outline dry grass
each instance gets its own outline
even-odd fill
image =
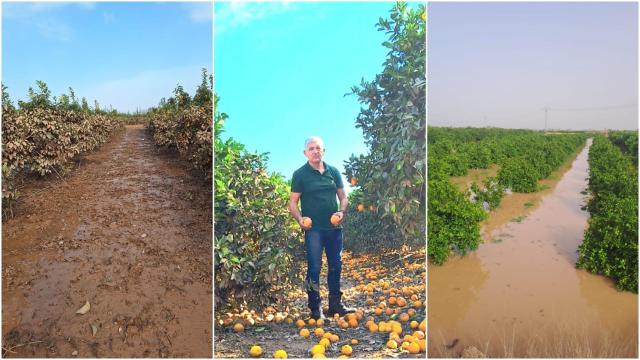
[[[602,328],[589,330],[588,326],[584,325],[576,327],[563,324],[558,324],[551,326],[534,329],[513,327],[501,330],[489,329],[479,337],[462,339],[453,344],[453,339],[447,339],[441,334],[432,333],[428,335],[436,337],[429,342],[428,353],[428,358],[460,358],[465,348],[473,346],[488,357],[499,358],[638,358],[638,347],[637,334],[624,334]]]

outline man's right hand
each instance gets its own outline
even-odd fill
[[[306,230],[310,230],[312,226],[312,220],[308,217],[302,217],[298,222],[301,228],[306,231]]]

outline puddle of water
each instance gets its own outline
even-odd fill
[[[586,188],[588,145],[569,166],[558,171],[556,179],[546,180],[550,189],[534,194],[514,194],[505,197],[500,208],[493,212],[482,230],[485,241],[476,252],[464,258],[453,259],[442,266],[429,266],[429,297],[430,357],[459,356],[463,348],[473,345],[490,356],[499,357],[539,356],[543,357],[600,356],[637,357],[638,315],[638,295],[625,292],[618,292],[610,280],[575,268],[578,247],[582,241],[589,213],[580,209],[584,202],[584,197],[580,192]],[[525,208],[522,204],[534,200],[535,206]],[[519,223],[510,220],[524,214]],[[501,241],[486,241],[497,238]]]
[[[85,223],[81,223],[77,228],[74,234],[73,238],[74,240],[85,241],[89,239],[91,234],[91,232],[89,228],[89,225]]]
[[[496,164],[492,164],[489,168],[485,169],[469,169],[467,175],[463,176],[451,177],[450,179],[451,183],[455,185],[460,191],[465,192],[469,187],[473,181],[474,181],[480,185],[482,185],[482,181],[489,177],[496,176],[500,167]]]

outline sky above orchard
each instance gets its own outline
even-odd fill
[[[248,151],[269,152],[268,170],[281,173],[288,180],[294,171],[306,162],[303,152],[305,139],[316,134],[324,139],[326,151],[325,161],[344,172],[343,162],[352,154],[363,154],[367,152],[361,130],[355,127],[355,120],[361,106],[354,95],[345,96],[354,85],[359,85],[362,79],[370,81],[382,71],[387,52],[381,43],[387,40],[385,33],[377,31],[375,25],[380,17],[387,17],[394,3],[385,2],[329,3],[286,3],[215,3],[214,11],[214,90],[220,96],[219,109],[229,115],[222,138],[232,138],[246,145]],[[418,3],[409,3],[416,8]]]
[[[55,96],[68,92],[68,87],[72,87],[77,97],[86,97],[91,107],[95,98],[103,107],[111,105],[117,110],[127,112],[156,106],[162,97],[169,97],[179,82],[192,96],[201,80],[201,68],[212,69],[212,7],[210,3],[122,3],[90,2],[84,3],[14,3],[2,2],[2,81],[7,87],[13,103],[27,98],[27,88],[35,86],[36,80],[43,80]]]
[[[439,126],[492,126],[497,127],[543,129],[545,121],[544,108],[548,108],[548,127],[552,129],[638,129],[638,3],[497,3],[430,3],[428,24],[428,124]]]

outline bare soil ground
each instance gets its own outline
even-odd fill
[[[158,150],[142,125],[130,125],[99,150],[85,157],[65,177],[33,181],[24,188],[14,217],[2,223],[2,356],[9,357],[212,357],[212,253],[211,186],[190,172],[187,165],[176,156]],[[84,316],[76,313],[88,301],[91,309]]]

